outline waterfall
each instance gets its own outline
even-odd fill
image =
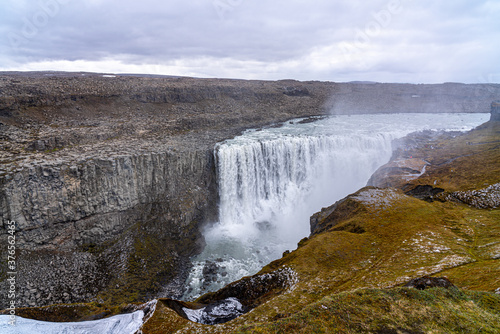
[[[207,244],[204,252],[193,261],[194,267],[188,280],[188,290],[183,298],[190,299],[208,291],[213,291],[232,281],[257,272],[262,266],[279,257],[287,249],[293,250],[300,239],[309,235],[309,217],[314,213],[364,186],[375,170],[390,159],[392,152],[391,142],[411,132],[427,129],[468,130],[487,120],[489,114],[394,114],[380,115],[337,116],[312,122],[290,121],[280,127],[248,131],[241,136],[218,144],[214,151],[216,160],[220,201],[219,206],[219,221],[204,232]]]
[[[219,226],[226,235],[241,240],[248,240],[262,237],[262,230],[272,228],[280,230],[277,234],[295,242],[308,235],[308,224],[294,224],[299,215],[307,222],[311,213],[311,207],[316,208],[320,205],[328,205],[340,197],[344,196],[362,186],[378,166],[390,158],[392,135],[379,134],[373,137],[353,136],[290,136],[231,144],[225,143],[216,147],[220,201],[219,216]]]

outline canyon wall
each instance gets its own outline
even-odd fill
[[[500,101],[493,101],[491,105],[491,120],[494,121],[500,121]]]
[[[382,112],[462,112],[468,113],[473,112],[490,112],[491,101],[498,98],[500,84],[475,84],[469,85],[458,83],[430,84],[403,84],[381,83],[346,83],[338,85],[338,89],[329,102],[331,112],[343,114],[347,109],[351,113]]]
[[[213,151],[215,143],[233,137],[245,129],[269,125],[297,117],[334,113],[387,112],[489,112],[491,101],[500,96],[500,85],[414,85],[278,81],[274,82],[238,80],[109,76],[85,73],[5,73],[0,76],[0,232],[2,259],[7,257],[8,222],[15,221],[17,306],[33,306],[94,300],[112,303],[146,300],[153,297],[175,297],[180,295],[189,266],[189,258],[203,248],[202,227],[217,220],[217,189]],[[0,290],[5,291],[9,269],[3,261],[0,270]],[[6,307],[6,296],[1,296],[0,308]]]

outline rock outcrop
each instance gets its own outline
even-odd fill
[[[406,287],[415,288],[419,290],[424,290],[430,288],[435,288],[439,287],[444,288],[457,288],[453,284],[448,278],[444,277],[433,277],[426,276],[422,277],[413,279],[403,286]]]
[[[500,101],[493,101],[491,105],[491,121],[499,122],[500,120]]]
[[[150,298],[159,293],[178,296],[185,277],[178,267],[188,267],[187,258],[202,249],[203,241],[198,229],[198,222],[215,219],[216,197],[213,155],[203,150],[176,153],[168,152],[118,156],[78,161],[53,161],[49,163],[28,165],[11,178],[9,174],[2,193],[2,211],[17,223],[16,246],[20,252],[18,256],[18,290],[29,306],[36,305],[91,300],[110,285],[133,291],[141,286],[146,287],[143,298]]]

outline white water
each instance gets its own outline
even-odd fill
[[[371,115],[337,116],[301,124],[299,120],[291,121],[280,127],[248,131],[241,136],[221,143],[215,149],[220,200],[219,221],[204,232],[207,244],[204,252],[194,259],[194,267],[188,279],[188,289],[183,298],[191,299],[209,291],[214,291],[239,278],[256,273],[264,265],[281,256],[283,251],[296,248],[297,241],[309,234],[309,218],[314,213],[364,186],[375,170],[390,159],[392,152],[391,142],[412,132],[426,130],[466,131],[489,120],[490,114],[383,114]],[[203,270],[207,260],[218,268],[211,282],[203,279]]]

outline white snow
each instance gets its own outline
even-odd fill
[[[140,310],[133,313],[118,315],[108,318],[93,321],[75,322],[50,322],[27,319],[16,316],[16,321],[14,326],[9,324],[10,318],[8,315],[0,315],[0,333],[5,334],[134,334],[143,324],[144,311]]]

